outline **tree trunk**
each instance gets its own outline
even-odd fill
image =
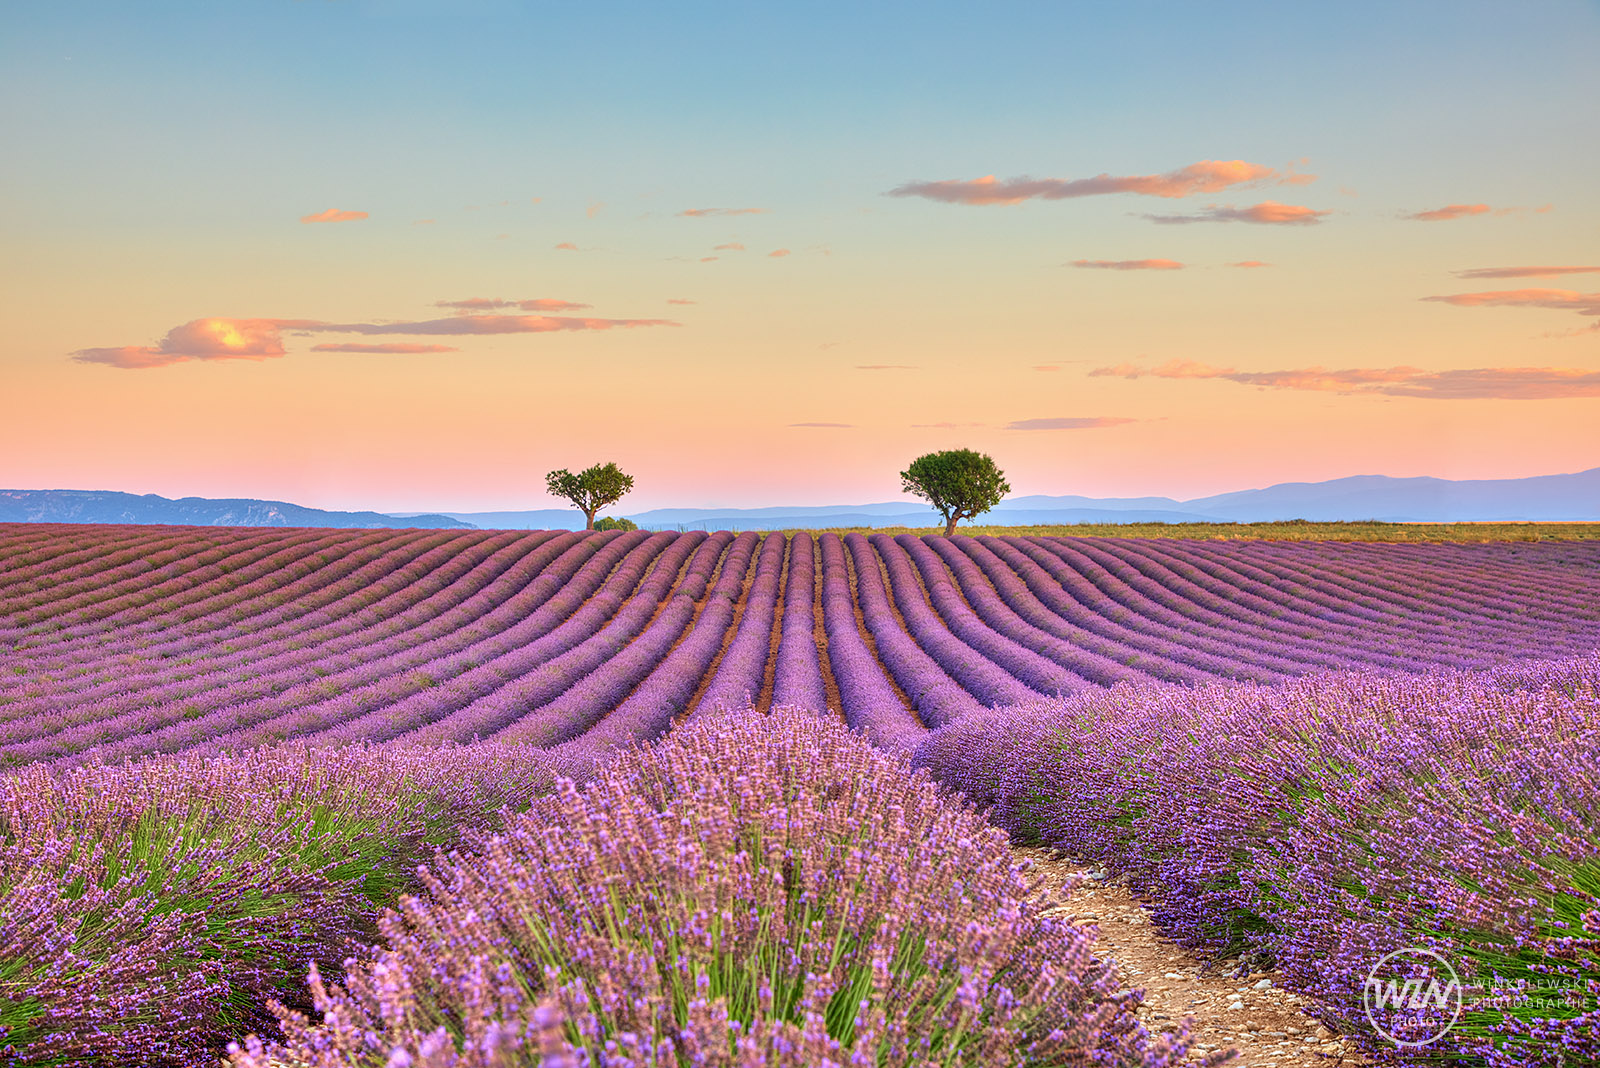
[[[946,538],[953,536],[956,528],[957,521],[957,517],[952,516],[947,519],[947,523],[944,534]]]
[[[589,509],[585,510],[586,522],[586,530],[591,531],[595,530],[595,514],[598,509]]]

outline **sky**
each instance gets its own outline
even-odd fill
[[[902,500],[898,472],[920,453],[963,446],[993,455],[1017,495],[1191,496],[1360,474],[1509,479],[1600,467],[1600,2],[1162,3],[519,3],[491,0],[250,0],[128,3],[14,0],[0,9],[0,241],[0,486],[274,499],[333,509],[464,511],[561,507],[543,490],[546,471],[616,461],[637,483],[619,511]]]

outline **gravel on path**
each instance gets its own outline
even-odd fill
[[[1153,1031],[1174,1029],[1189,1016],[1197,1054],[1232,1049],[1238,1053],[1229,1068],[1265,1068],[1291,1066],[1354,1068],[1368,1063],[1353,1046],[1304,1012],[1305,999],[1282,988],[1272,972],[1252,972],[1236,977],[1237,961],[1206,964],[1196,955],[1172,942],[1151,922],[1148,906],[1131,893],[1123,879],[1107,879],[1103,873],[1046,848],[1016,847],[1017,859],[1031,862],[1033,873],[1044,880],[1039,892],[1055,901],[1044,913],[1097,925],[1101,954],[1115,961],[1124,986],[1146,991],[1138,1017]]]

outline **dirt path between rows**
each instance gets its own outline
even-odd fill
[[[1185,1017],[1191,1017],[1197,1052],[1236,1049],[1240,1056],[1229,1062],[1230,1068],[1264,1068],[1268,1066],[1354,1066],[1368,1063],[1356,1050],[1302,1011],[1303,999],[1281,988],[1271,972],[1232,977],[1230,968],[1214,967],[1202,975],[1200,958],[1167,939],[1151,922],[1147,907],[1117,880],[1104,880],[1096,870],[1044,849],[1019,847],[1014,850],[1019,859],[1032,860],[1035,873],[1045,878],[1043,893],[1058,892],[1072,876],[1090,876],[1044,914],[1064,916],[1098,925],[1100,954],[1116,961],[1122,986],[1146,990],[1139,1017],[1153,1031],[1174,1030]]]

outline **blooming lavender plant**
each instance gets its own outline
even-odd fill
[[[1409,677],[1362,672],[1331,673],[1270,688],[1245,686],[1158,690],[1123,686],[1038,706],[968,718],[932,734],[918,750],[916,762],[993,810],[1001,825],[1124,873],[1156,899],[1155,918],[1180,942],[1222,956],[1242,952],[1275,962],[1287,984],[1311,997],[1324,1021],[1359,1040],[1373,1058],[1404,1063],[1467,1060],[1499,1066],[1596,1064],[1600,993],[1600,872],[1594,859],[1600,819],[1600,655],[1561,662]],[[1453,1030],[1422,1052],[1397,1046],[1376,1030],[1363,996],[1373,968],[1386,954],[1417,946],[1452,960],[1468,986],[1465,1012]]]
[[[1169,1065],[1184,1059],[1188,1035],[1151,1036],[1132,1015],[1138,995],[1120,989],[1110,966],[1093,956],[1093,930],[1044,916],[1000,833],[908,767],[817,716],[744,712],[699,716],[660,744],[618,760],[582,791],[568,783],[472,853],[445,856],[425,877],[429,892],[385,916],[383,948],[350,963],[340,985],[311,976],[319,1020],[279,1008],[285,1043],[246,1042],[234,1055],[235,1068],[364,1066],[657,1065]]]
[[[552,785],[548,759],[534,750],[484,746],[422,749],[262,749],[235,758],[160,757],[118,766],[92,765],[57,771],[38,764],[0,778],[0,1060],[19,1065],[181,1065],[215,1063],[225,1040],[272,1023],[264,1004],[271,996],[299,1001],[306,964],[336,965],[372,929],[371,914],[413,883],[413,866],[432,848],[456,842],[460,834],[497,826],[503,806],[524,808]]]

